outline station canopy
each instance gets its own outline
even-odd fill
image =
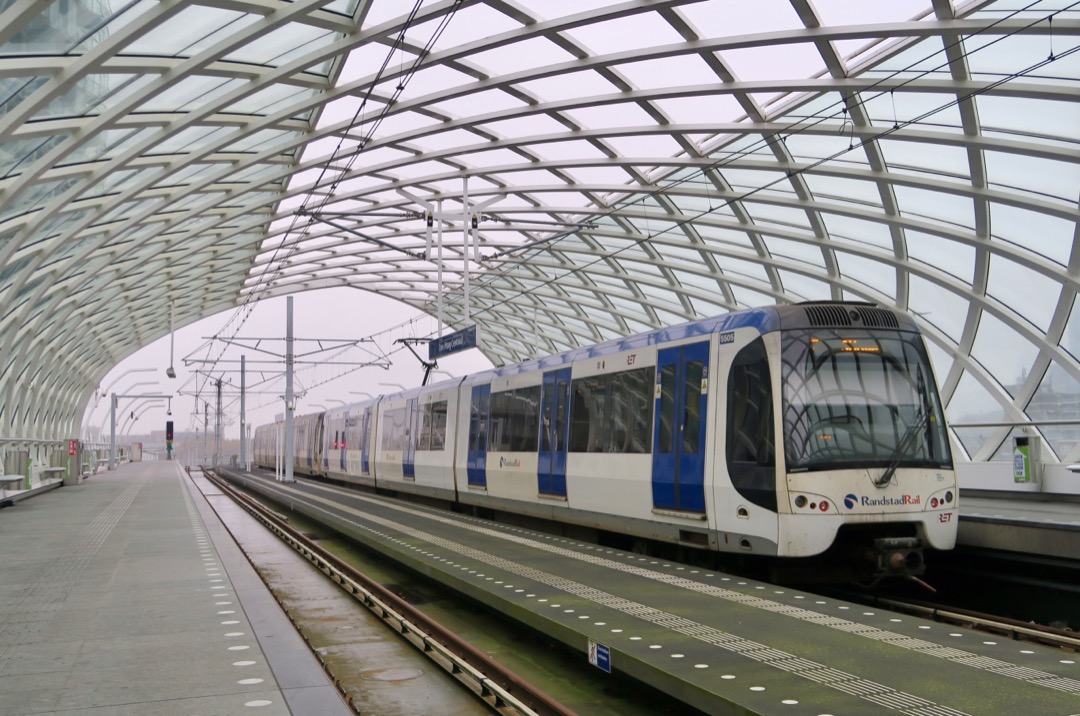
[[[678,0],[637,1],[449,0],[0,0],[0,435],[60,438],[78,433],[82,408],[105,373],[124,357],[169,332],[169,304],[175,302],[177,326],[265,297],[343,285],[386,295],[434,316],[440,307],[449,330],[482,324],[485,352],[498,365],[744,307],[819,299],[869,301],[910,311],[924,329],[961,458],[985,461],[1009,447],[1010,423],[1035,422],[1058,461],[1080,459],[1080,316],[1074,316],[1080,267],[1080,2],[1054,1]]]

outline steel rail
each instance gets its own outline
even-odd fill
[[[287,518],[265,506],[259,501],[236,488],[211,470],[202,469],[209,479],[264,525],[328,576],[430,659],[461,683],[496,712],[508,716],[577,716],[573,712],[513,672],[501,665],[395,594],[320,546],[287,523]]]
[[[972,627],[1006,635],[1014,639],[1025,639],[1049,645],[1080,651],[1080,637],[1074,632],[984,613],[920,601],[879,597],[874,599],[874,603],[898,611],[905,611],[938,620],[967,625]]]

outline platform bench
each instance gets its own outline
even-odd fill
[[[67,471],[67,468],[63,467],[47,467],[40,470],[43,479],[50,477],[56,477],[63,478]]]
[[[6,475],[0,475],[0,488],[5,496],[7,491],[13,487],[19,488],[25,480],[25,475],[18,475],[8,474]]]

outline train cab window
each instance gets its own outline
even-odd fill
[[[727,389],[727,419],[726,454],[728,471],[733,487],[750,502],[771,510],[776,510],[775,433],[773,415],[774,398],[767,353],[762,339],[758,338],[740,351],[735,357],[729,375]]]

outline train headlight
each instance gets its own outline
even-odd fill
[[[793,500],[793,505],[797,512],[827,512],[831,510],[832,506],[829,500],[823,496],[810,493],[796,495]]]
[[[955,492],[951,489],[934,492],[926,502],[926,508],[930,510],[953,508],[956,506],[955,497]]]

